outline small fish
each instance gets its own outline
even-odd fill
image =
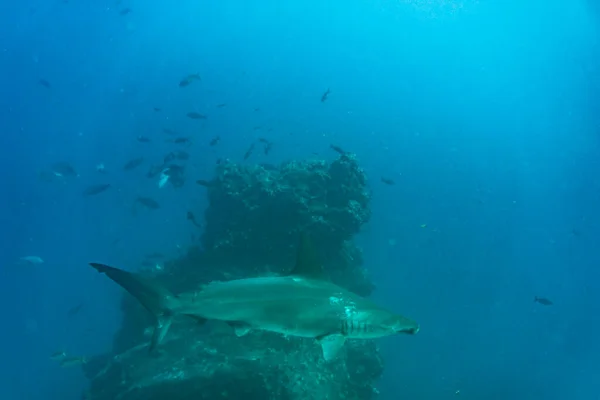
[[[168,176],[171,183],[175,188],[182,187],[185,182],[185,177],[184,173],[185,171],[185,167],[174,164],[172,164],[163,170],[162,174]]]
[[[173,152],[171,152],[164,156],[163,161],[163,166],[164,166],[170,162],[176,159],[176,154]]]
[[[133,11],[129,8],[125,8],[123,9],[118,13],[122,16],[124,16],[131,13]]]
[[[88,363],[86,357],[64,357],[60,362],[60,366],[64,368],[69,367],[81,365]]]
[[[99,194],[105,191],[111,187],[111,184],[98,184],[96,185],[92,185],[88,187],[83,191],[83,195],[86,196],[90,196]]]
[[[228,104],[224,103],[220,103],[222,104],[217,104],[216,107],[218,108],[222,108],[226,106]]]
[[[191,74],[181,80],[179,84],[179,87],[185,87],[189,86],[192,82],[197,81],[201,81],[201,77],[200,77],[199,73],[195,73],[197,74]]]
[[[331,143],[330,148],[338,153],[343,156],[347,155],[347,152],[342,149],[341,147],[332,144]]]
[[[143,163],[144,159],[144,157],[138,157],[140,158],[133,159],[128,162],[123,166],[123,170],[126,171],[128,171],[132,170],[136,168]]]
[[[143,143],[149,143],[152,141],[149,138],[141,135],[140,135],[136,138],[138,142]]]
[[[264,147],[264,154],[267,155],[269,154],[272,148],[273,143],[271,142],[267,143]]]
[[[166,172],[166,169],[162,171],[159,179],[158,186],[159,188],[163,188],[167,183],[169,181],[170,177]]]
[[[42,264],[45,262],[44,261],[41,257],[37,256],[24,256],[19,259],[20,263],[28,264],[33,265],[37,265]]]
[[[198,180],[195,182],[199,185],[207,187],[211,187],[215,186],[215,183],[213,181],[209,181],[201,179],[199,180]]]
[[[330,93],[330,89],[328,88],[323,94],[321,97],[321,102],[325,102],[327,100]]]
[[[382,182],[387,185],[395,185],[395,182],[393,180],[383,177],[381,177],[381,182]]]
[[[188,117],[188,118],[198,120],[203,119],[207,119],[207,117],[203,114],[196,112],[190,112],[185,115]]]
[[[96,165],[96,171],[100,173],[106,173],[105,165],[102,163]]]
[[[546,298],[535,296],[533,301],[542,305],[547,306],[553,305],[553,302],[550,300]]]
[[[253,151],[255,147],[255,143],[252,143],[244,155],[243,159],[246,160],[250,157],[253,152]]]
[[[73,317],[79,313],[83,306],[83,303],[79,303],[79,304],[73,307],[67,312],[67,316],[68,318],[72,318]]]
[[[52,87],[50,83],[45,79],[39,79],[38,82],[38,84],[48,89],[51,89]]]
[[[174,139],[168,141],[177,144],[182,144],[191,145],[191,139],[187,137],[181,137]]]
[[[67,357],[67,355],[65,351],[64,350],[60,350],[55,352],[50,355],[50,359],[53,360],[61,360]]]
[[[136,203],[139,203],[149,209],[155,210],[160,208],[160,204],[153,199],[148,197],[143,197],[139,196],[136,200]]]
[[[211,140],[209,143],[210,146],[214,146],[218,144],[220,140],[220,136],[217,136],[212,139]]]
[[[263,148],[265,156],[266,155],[268,155],[272,149],[273,143],[264,138],[259,138],[259,141],[264,144],[264,148]]]
[[[151,165],[149,170],[146,175],[149,178],[153,178],[159,174],[164,170],[164,164],[162,165],[157,166],[155,165]]]
[[[75,169],[70,163],[66,162],[59,162],[52,165],[51,169],[54,174],[59,177],[74,177],[78,175]]]
[[[155,107],[153,107],[153,111],[156,112],[161,112],[161,108]]]
[[[201,228],[201,226],[197,221],[194,215],[191,211],[188,211],[187,214],[187,220],[190,220],[196,227]]]

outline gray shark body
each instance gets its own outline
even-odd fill
[[[293,336],[314,338],[323,346],[323,353],[326,360],[334,358],[346,339],[372,339],[401,333],[416,334],[420,328],[416,322],[381,308],[374,303],[342,288],[323,278],[322,271],[307,240],[302,240],[296,267],[289,276],[249,278],[222,282],[213,282],[196,292],[174,295],[154,281],[141,276],[101,264],[91,264],[97,271],[104,273],[134,296],[157,317],[157,326],[152,340],[151,349],[161,342],[175,315],[185,315],[201,321],[210,320],[226,321],[234,328],[239,337],[253,329],[269,331]]]

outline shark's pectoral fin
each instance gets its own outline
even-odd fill
[[[240,337],[244,336],[251,330],[250,326],[237,326],[234,328],[236,336]]]
[[[234,330],[237,337],[241,337],[246,335],[251,329],[251,326],[247,324],[239,322],[228,322],[228,323]]]
[[[338,334],[333,334],[316,338],[322,347],[323,354],[325,361],[329,362],[335,358],[344,345],[346,339],[345,336]]]
[[[156,348],[162,341],[166,335],[172,323],[172,315],[157,316],[157,322],[153,334],[149,348],[149,352],[153,352]]]

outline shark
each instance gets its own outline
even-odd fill
[[[289,274],[279,276],[257,277],[210,283],[196,291],[174,294],[155,279],[99,263],[89,263],[93,268],[104,274],[136,298],[157,319],[149,348],[152,352],[164,339],[175,317],[181,316],[193,318],[202,323],[208,320],[224,321],[232,327],[237,336],[243,336],[252,330],[268,331],[295,337],[311,338],[321,345],[324,359],[329,362],[336,357],[347,339],[372,339],[401,334],[413,335],[419,332],[421,326],[411,319],[395,313],[377,305],[373,302],[333,283],[327,278],[312,241],[307,235],[303,234],[300,239],[295,266]]]

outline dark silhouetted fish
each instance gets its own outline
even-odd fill
[[[393,185],[396,183],[392,180],[384,177],[382,177],[381,180],[384,184],[389,185]]]
[[[136,168],[142,164],[144,160],[144,157],[138,157],[140,158],[133,159],[128,162],[124,165],[123,170],[128,171],[132,170]]]
[[[42,86],[48,89],[50,89],[52,87],[50,83],[45,79],[39,79],[38,83]]]
[[[321,102],[325,102],[327,100],[330,93],[330,89],[328,88],[323,94],[321,98]]]
[[[206,119],[208,118],[204,115],[200,113],[196,112],[190,112],[185,115],[188,117],[188,118],[198,120],[202,119]]]
[[[255,147],[255,143],[252,143],[248,149],[245,153],[243,159],[246,160],[250,157],[253,152]]]
[[[132,11],[132,9],[130,8],[126,8],[122,9],[119,13],[121,16],[124,16],[131,13]]]
[[[215,182],[213,181],[210,181],[201,179],[196,181],[196,183],[199,185],[207,187],[211,187],[215,186]]]
[[[153,107],[154,112],[161,112],[161,108],[155,107]]]
[[[220,103],[222,104],[219,104],[215,107],[219,108],[222,108],[226,106],[228,104],[224,103]]]
[[[273,144],[274,143],[271,142],[267,143],[264,147],[264,154],[267,155],[269,154],[272,148]]]
[[[550,300],[546,298],[535,296],[534,298],[534,302],[536,302],[545,306],[548,306],[553,305],[553,302]]]
[[[189,86],[192,82],[201,80],[199,73],[195,73],[197,74],[191,74],[181,80],[179,84],[179,87],[185,87]]]
[[[161,173],[164,168],[164,164],[162,165],[157,166],[155,165],[151,165],[149,170],[147,174],[145,175],[149,178],[153,178],[155,177],[160,173]]]
[[[169,177],[169,182],[174,186],[172,187],[178,188],[183,186],[185,182],[184,167],[179,165],[171,164],[161,172]]]
[[[174,139],[168,140],[168,141],[172,143],[186,145],[191,145],[191,139],[187,137],[179,137]]]
[[[94,185],[90,186],[83,191],[83,195],[86,196],[90,196],[99,194],[105,191],[111,187],[111,185],[109,184],[96,184],[98,185]]]
[[[220,140],[220,136],[217,136],[212,139],[211,140],[209,143],[210,146],[214,146],[218,144]]]
[[[145,143],[149,143],[152,141],[149,138],[141,135],[140,135],[136,138],[138,142]]]
[[[162,167],[164,168],[166,165],[168,163],[176,159],[176,154],[173,152],[171,152],[166,155],[165,155],[163,159],[163,163]]]
[[[69,310],[67,314],[68,318],[71,318],[78,314],[81,310],[83,306],[83,303],[79,303],[79,304],[75,306],[70,309]]]
[[[345,156],[346,154],[347,156],[347,152],[345,151],[340,147],[332,144],[330,147],[332,149],[341,155]]]
[[[197,221],[194,215],[191,211],[188,211],[187,214],[187,220],[190,220],[196,227],[201,228],[201,226]]]
[[[77,172],[71,164],[67,162],[59,162],[54,164],[53,164],[51,168],[52,172],[57,176],[62,177],[73,177],[77,176]]]
[[[273,145],[274,144],[265,138],[259,138],[259,141],[264,144],[264,154],[267,155],[269,154],[272,148]]]
[[[155,210],[160,208],[160,204],[153,199],[148,197],[143,197],[139,196],[136,200],[136,203],[138,203],[149,209]]]

